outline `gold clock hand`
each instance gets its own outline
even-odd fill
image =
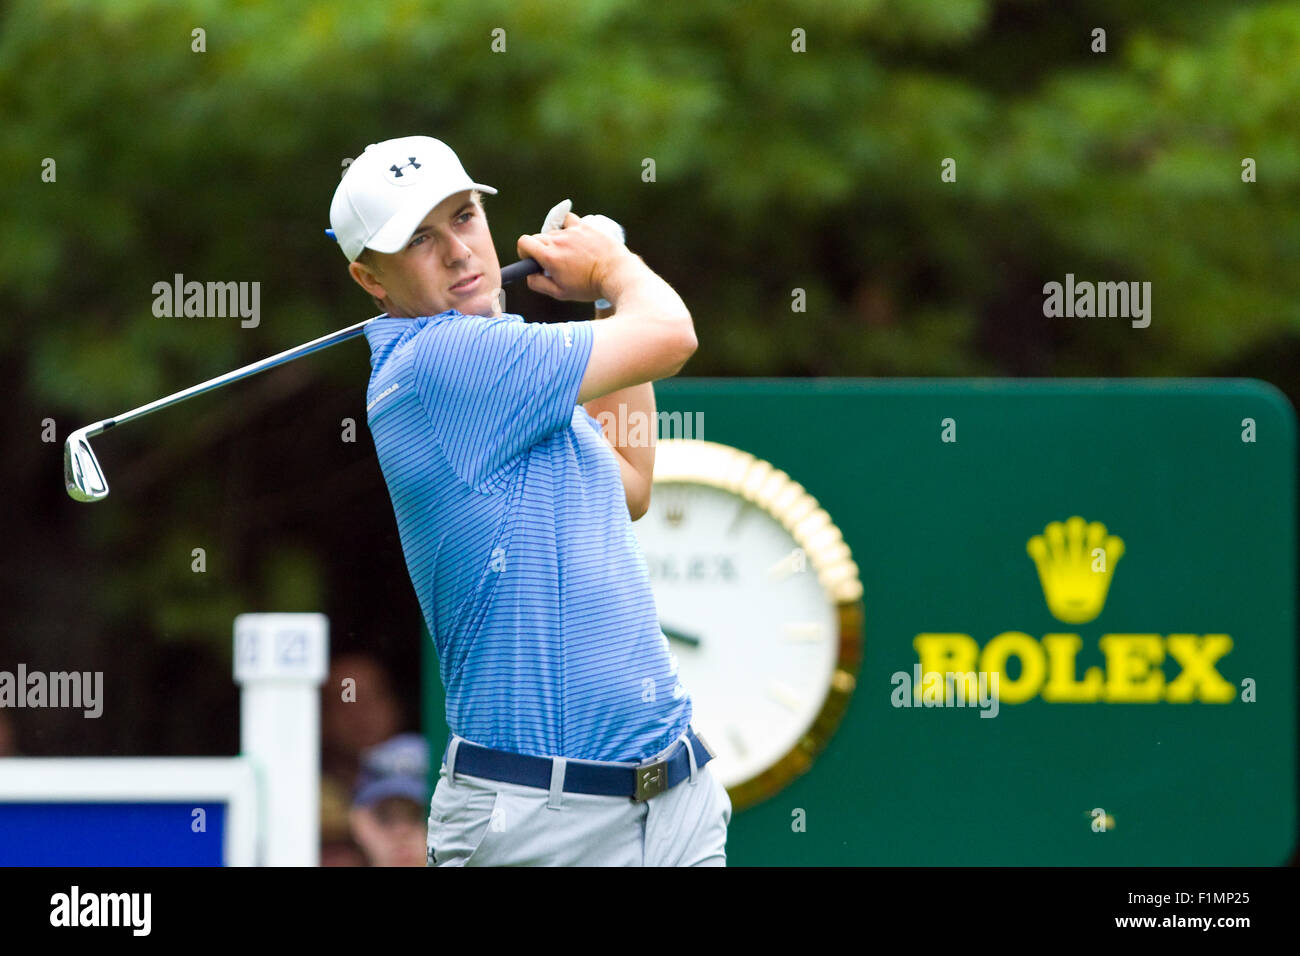
[[[701,639],[697,636],[692,635],[681,632],[661,624],[661,629],[663,633],[668,639],[677,641],[692,647],[699,647],[701,643]]]

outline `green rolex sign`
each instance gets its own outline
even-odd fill
[[[706,734],[740,794],[756,793],[738,778],[767,781],[761,799],[733,817],[728,847],[730,865],[1269,865],[1286,860],[1296,843],[1296,453],[1293,409],[1273,387],[1247,380],[753,380],[682,380],[657,386],[661,424],[690,419],[699,447],[758,461],[810,496],[829,521],[787,522],[791,560],[770,561],[761,581],[745,560],[760,544],[736,544],[742,520],[727,520],[728,492],[713,486],[686,494],[681,473],[657,475],[654,502],[637,529],[653,568],[727,568],[693,583],[655,578],[657,604],[694,643],[673,647]],[[816,650],[822,628],[798,541],[818,539],[821,523],[835,529],[850,553],[830,568],[807,561],[860,641],[860,664]],[[783,715],[809,724],[792,774],[777,776],[755,741]],[[835,668],[820,685],[837,714],[812,726],[816,682],[793,685],[803,661]],[[430,728],[439,753],[445,737],[435,663],[426,669]],[[845,602],[844,569],[854,564],[861,598]],[[762,541],[778,550],[782,528],[775,518]],[[768,654],[781,674],[751,673]],[[681,449],[660,453],[679,473]],[[745,752],[728,763],[729,737]],[[729,650],[701,655],[696,644]],[[767,601],[759,619],[745,610]]]

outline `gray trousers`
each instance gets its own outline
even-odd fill
[[[431,803],[427,844],[429,866],[725,866],[725,842],[732,809],[728,793],[706,766],[696,769],[692,777],[642,803],[626,797],[582,794],[536,788],[456,773],[452,779],[444,762]],[[448,755],[454,759],[454,745]]]

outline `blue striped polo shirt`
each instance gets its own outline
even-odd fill
[[[520,315],[468,316],[453,310],[429,318],[379,318],[366,327],[372,370],[367,392],[367,418],[391,499],[409,574],[437,651],[450,730],[476,744],[526,754],[615,761],[638,761],[665,749],[684,731],[692,715],[691,700],[677,680],[677,663],[660,628],[649,577],[628,512],[616,454],[577,398],[592,347],[592,322],[526,323]]]

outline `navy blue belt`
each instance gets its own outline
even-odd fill
[[[679,739],[664,755],[635,764],[624,764],[566,759],[563,792],[627,797],[638,802],[645,801],[690,777],[690,756],[685,742]],[[454,773],[549,790],[552,782],[553,759],[486,748],[462,739],[456,751]],[[694,749],[696,768],[702,767],[715,756],[707,744],[688,726],[685,735]]]

